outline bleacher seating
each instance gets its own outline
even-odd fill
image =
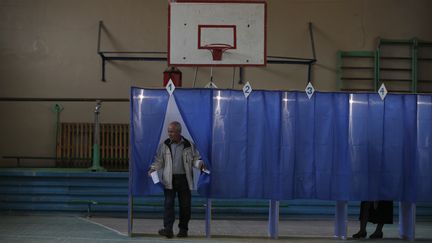
[[[88,172],[84,170],[61,171],[57,169],[48,170],[24,169],[1,169],[0,174],[0,210],[15,212],[60,212],[64,213],[119,216],[127,217],[128,199],[128,172]],[[213,218],[268,218],[268,200],[250,200],[238,199],[234,200],[214,199],[212,203]],[[308,200],[299,200],[280,201],[280,218],[299,217],[334,217],[334,201]],[[160,217],[163,209],[163,194],[153,196],[134,198],[134,216],[139,217]],[[204,218],[206,200],[194,193],[192,205],[193,217],[198,218]],[[432,218],[432,203],[417,203],[417,218]],[[349,202],[349,216],[354,217],[358,214],[358,202]],[[395,203],[395,214],[397,214],[397,203]]]
[[[91,166],[93,151],[94,123],[61,123],[56,145],[56,166],[64,168],[87,168]],[[128,169],[129,137],[129,124],[100,123],[100,135],[99,139],[100,143],[100,162],[103,167],[111,171],[125,171]]]

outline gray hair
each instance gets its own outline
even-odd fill
[[[178,122],[178,121],[174,121],[172,122],[168,125],[173,125],[177,131],[181,133],[182,129],[181,123]]]

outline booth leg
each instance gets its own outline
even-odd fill
[[[279,201],[274,200],[270,200],[269,215],[268,233],[270,238],[275,239],[279,238],[278,237],[279,216]]]
[[[415,232],[416,210],[416,204],[411,202],[399,202],[399,232],[400,238],[407,240],[414,241],[415,239]]]
[[[336,201],[335,225],[335,229],[334,233],[335,237],[339,238],[344,240],[347,239],[347,228],[348,224],[347,217],[347,201]]]

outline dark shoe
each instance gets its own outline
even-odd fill
[[[382,231],[378,232],[376,231],[368,237],[371,239],[379,239],[383,238],[383,233]]]
[[[178,234],[177,233],[177,237],[182,238],[188,237],[188,235],[187,231],[183,230],[180,230]]]
[[[161,229],[158,231],[159,235],[164,236],[168,238],[173,238],[174,235],[172,230],[162,229]]]
[[[367,233],[366,231],[363,232],[359,231],[359,232],[353,235],[352,237],[355,239],[362,239],[366,237]]]

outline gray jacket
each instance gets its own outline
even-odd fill
[[[161,181],[164,185],[166,189],[172,189],[172,159],[170,143],[170,139],[168,139],[159,145],[157,153],[153,162],[150,167],[152,169],[158,171],[159,176],[161,173]],[[195,145],[183,137],[184,143],[184,147],[182,156],[183,158],[183,163],[188,183],[190,190],[193,190],[194,183],[193,176],[192,166],[200,169],[203,163],[200,156],[198,151],[196,150]]]

